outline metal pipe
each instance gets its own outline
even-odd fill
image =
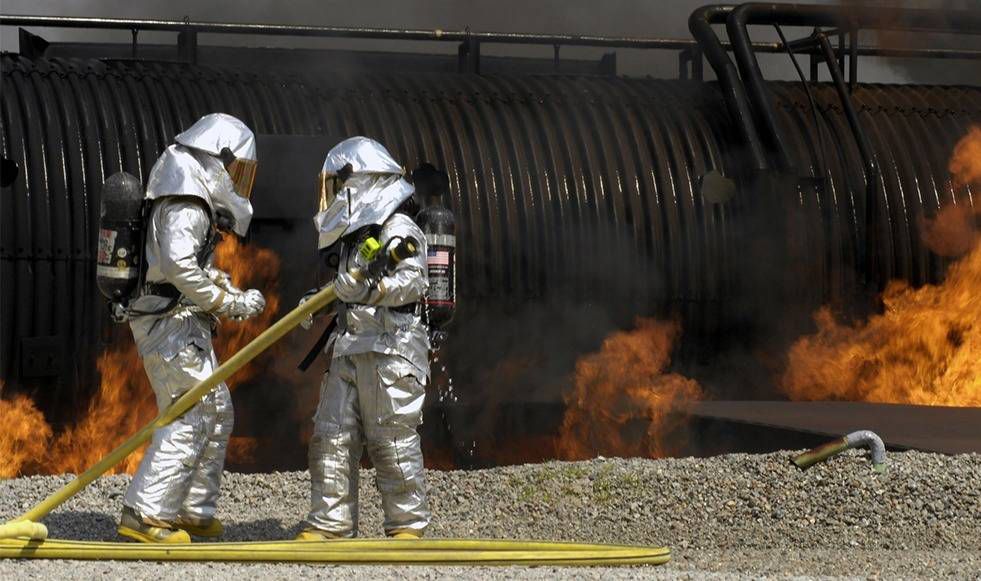
[[[863,275],[867,287],[872,279],[869,260],[871,249],[875,243],[875,210],[877,202],[879,172],[877,160],[852,103],[849,90],[846,85],[841,71],[838,67],[830,41],[824,33],[818,32],[814,35],[822,50],[833,82],[835,86],[847,121],[851,129],[863,161],[863,168],[865,176],[865,189],[866,235],[857,246],[859,252],[858,263],[864,265]]]
[[[819,32],[814,34],[824,55],[831,78],[835,86],[847,120],[855,137],[862,158],[865,171],[867,184],[876,182],[878,174],[877,162],[873,153],[871,145],[865,134],[849,96],[849,91],[835,57],[834,51],[825,33]]]
[[[828,168],[822,128],[820,122],[818,114],[816,101],[811,90],[810,86],[807,82],[792,49],[788,48],[787,53],[794,67],[798,74],[808,99],[813,117],[814,124],[818,139],[818,148],[821,170],[821,176],[824,180],[828,178]],[[785,46],[790,46],[786,39],[784,34],[780,25],[774,25],[775,30]]]
[[[686,49],[679,52],[678,56],[679,62],[679,71],[678,76],[679,80],[688,80],[689,78],[688,65],[691,59],[691,49]]]
[[[846,450],[861,447],[867,447],[870,451],[873,467],[876,472],[883,473],[885,469],[885,447],[880,437],[872,431],[866,430],[861,430],[850,433],[843,437],[808,451],[793,458],[791,462],[802,469],[806,469]]]
[[[844,7],[816,5],[748,3],[732,9],[726,21],[728,34],[741,76],[746,85],[746,90],[751,99],[756,117],[765,126],[765,137],[777,155],[782,168],[792,170],[795,164],[791,161],[786,139],[776,119],[776,114],[748,33],[748,26],[754,24],[778,24],[788,26],[821,26],[854,31],[864,28],[899,30],[923,30],[981,34],[981,11],[909,9],[887,7]]]
[[[856,35],[850,42],[849,49],[850,55],[859,56],[869,56],[889,58],[913,58],[981,60],[981,51],[969,49],[902,48],[897,48],[874,46],[864,46],[858,45],[857,29],[853,29]],[[816,56],[821,52],[812,35],[787,42],[794,54],[802,54]],[[756,52],[772,52],[756,48]],[[834,31],[825,31],[830,35]],[[761,43],[753,43],[757,46]]]
[[[749,44],[748,32],[745,24],[746,16],[745,4],[732,10],[726,21],[727,30],[730,40],[733,44],[733,52],[753,110],[754,117],[764,128],[763,132],[770,149],[777,156],[779,168],[789,172],[796,172],[795,165],[790,156],[790,147],[778,124],[770,93],[765,83],[759,63]],[[769,24],[785,24],[775,20]]]
[[[872,56],[888,58],[915,58],[938,59],[948,59],[981,60],[981,51],[966,49],[946,49],[912,48],[908,49],[900,48],[870,47],[858,46],[854,52],[859,56]]]
[[[774,24],[776,19],[780,25],[805,27],[818,26],[843,30],[862,29],[950,32],[968,34],[981,34],[981,12],[974,10],[914,9],[895,6],[864,6],[852,4],[847,6],[804,4],[744,3],[733,10],[733,17],[745,24]],[[730,42],[736,42],[730,37]]]
[[[846,65],[845,64],[845,41],[846,33],[840,30],[836,32],[838,39],[838,52],[837,56],[838,60],[838,66],[840,70],[844,70]]]
[[[689,17],[689,29],[715,72],[722,89],[722,93],[731,116],[740,129],[750,155],[753,167],[757,171],[766,171],[769,166],[763,145],[753,121],[752,110],[743,84],[736,69],[717,35],[712,28],[712,24],[722,23],[733,10],[733,6],[719,5],[708,5],[695,10]]]
[[[576,46],[600,46],[645,49],[667,49],[680,50],[697,46],[695,41],[687,39],[631,37],[622,36],[616,37],[588,35],[495,32],[478,32],[462,30],[379,28],[217,22],[86,17],[67,17],[32,15],[0,15],[0,26],[27,26],[59,28],[119,29],[227,34],[405,40],[448,42],[472,41],[505,44],[534,44]],[[761,43],[756,49],[771,51],[779,49],[774,43]]]
[[[153,30],[179,32],[186,30],[205,33],[319,37],[433,41],[438,42],[463,42],[468,32],[461,30],[377,28],[207,22],[190,22],[167,20],[45,16],[39,15],[0,15],[0,26],[31,26],[53,28]],[[601,46],[627,48],[681,50],[697,47],[700,43],[694,40],[673,38],[617,37],[585,35],[555,35],[530,33],[470,32],[478,40],[489,43],[575,46]],[[890,48],[860,45],[857,49],[857,55],[899,58],[931,58],[981,60],[981,51],[966,49],[948,49]],[[755,42],[751,45],[757,52],[778,53],[785,51],[779,43]],[[817,54],[814,47],[804,50],[795,48],[794,52],[801,54]],[[719,41],[724,50],[731,50],[731,43]]]

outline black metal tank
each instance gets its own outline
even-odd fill
[[[709,357],[720,342],[736,341],[754,311],[741,307],[767,274],[745,283],[753,264],[772,261],[770,272],[786,273],[775,286],[805,307],[853,296],[863,274],[854,245],[863,235],[862,165],[832,89],[815,86],[823,137],[819,140],[808,100],[797,84],[772,85],[804,179],[830,174],[829,180],[792,180],[776,195],[753,192],[744,170],[744,150],[715,84],[690,81],[585,77],[357,74],[327,79],[279,77],[173,63],[38,59],[2,56],[2,156],[18,163],[20,175],[0,196],[0,360],[0,378],[9,385],[41,386],[49,399],[65,402],[85,396],[93,384],[94,356],[105,319],[95,280],[99,194],[104,178],[124,169],[144,181],[155,159],[176,134],[203,114],[220,111],[240,117],[257,132],[260,161],[253,242],[277,248],[284,257],[283,304],[290,305],[309,285],[304,274],[317,259],[311,218],[315,203],[313,182],[326,149],[341,138],[360,133],[382,141],[409,170],[425,160],[448,170],[458,233],[459,303],[453,337],[461,352],[478,338],[487,362],[510,355],[509,333],[531,340],[551,341],[547,328],[569,330],[562,317],[578,318],[593,332],[625,323],[638,313],[681,317],[688,348],[697,357]],[[981,91],[970,87],[859,86],[852,95],[883,170],[875,286],[897,276],[918,285],[941,277],[945,263],[921,244],[916,224],[956,197],[970,203],[968,193],[952,188],[945,164],[958,138],[981,117]],[[703,190],[702,180],[711,171],[736,181],[734,196]],[[470,361],[458,365],[461,376],[494,373],[493,365]],[[760,240],[786,248],[775,254],[754,255]]]

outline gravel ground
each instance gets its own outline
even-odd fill
[[[217,579],[248,577],[287,578],[347,575],[370,578],[533,578],[537,577],[707,579],[778,577],[931,578],[981,578],[981,455],[946,456],[913,452],[889,454],[887,474],[875,475],[864,455],[852,451],[803,473],[789,463],[790,452],[764,455],[729,455],[706,459],[625,460],[615,459],[505,467],[478,471],[428,472],[433,520],[430,536],[454,537],[529,538],[663,545],[673,548],[673,561],[663,567],[610,569],[501,568],[347,567],[216,563],[176,564],[15,561],[0,562],[0,578],[129,576],[134,578]],[[308,507],[308,478],[305,472],[260,474],[226,474],[220,514],[228,529],[224,540],[290,539]],[[112,541],[120,500],[129,478],[115,475],[97,481],[46,520],[53,537]],[[68,480],[63,476],[19,478],[0,482],[0,520],[15,516]],[[362,478],[362,535],[381,536],[381,514],[371,469]]]

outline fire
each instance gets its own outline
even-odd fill
[[[981,406],[981,245],[976,226],[976,210],[964,205],[948,205],[931,221],[922,223],[923,241],[937,254],[950,256],[967,253],[950,267],[942,284],[913,289],[903,282],[892,281],[883,293],[884,312],[860,324],[848,325],[838,322],[827,307],[816,312],[817,333],[800,339],[791,347],[787,369],[781,380],[782,387],[793,400],[839,400],[955,406]],[[954,185],[960,187],[981,181],[981,129],[974,128],[956,145],[949,167]]]
[[[4,419],[0,432],[0,477],[11,477],[21,474],[79,472],[89,467],[156,416],[155,400],[134,343],[129,339],[125,344],[110,348],[100,356],[97,365],[101,378],[99,389],[78,422],[55,435],[28,397],[21,396],[11,401],[0,401],[0,410]],[[243,322],[223,322],[215,346],[220,360],[237,351],[270,325],[278,310],[279,298],[275,288],[279,267],[279,258],[270,250],[241,244],[234,236],[226,236],[216,250],[215,264],[231,275],[233,283],[240,288],[260,288],[266,297],[267,307],[259,317]],[[143,454],[142,448],[115,467],[114,472],[135,473]],[[260,360],[245,367],[229,381],[229,388],[252,377],[263,364]],[[234,454],[241,453],[245,462],[254,452],[255,446],[237,444],[229,450],[229,460],[239,460]]]
[[[154,417],[156,412],[155,400],[134,344],[130,342],[123,346],[109,349],[98,358],[97,366],[101,377],[100,388],[90,402],[81,420],[55,436],[41,471],[49,473],[81,472],[99,460]],[[130,455],[113,469],[113,473],[133,473],[138,466],[145,446]]]
[[[933,221],[921,221],[920,229],[923,240],[927,247],[940,256],[953,257],[964,255],[978,244],[978,232],[975,226],[975,217],[976,211],[965,205],[950,205],[941,210]]]
[[[273,251],[255,246],[243,245],[236,237],[227,235],[216,249],[215,260],[216,266],[230,274],[234,284],[240,289],[259,288],[266,298],[266,307],[262,314],[255,318],[243,322],[223,321],[215,345],[216,352],[220,360],[227,358],[243,347],[271,325],[279,309],[279,298],[276,287],[280,266],[279,258]],[[238,384],[254,377],[262,363],[262,356],[242,369],[227,382],[231,390]]]
[[[948,169],[955,186],[959,187],[971,184],[981,183],[981,127],[976,126],[971,128],[968,132],[956,145],[948,165]]]
[[[639,318],[634,330],[615,333],[605,339],[600,351],[583,357],[577,362],[573,390],[566,398],[567,408],[556,446],[560,458],[572,460],[587,459],[599,455],[660,457],[670,454],[675,448],[671,434],[683,424],[684,416],[693,402],[701,398],[703,392],[697,382],[675,373],[664,373],[670,362],[670,350],[680,331],[680,324]]]
[[[45,453],[46,443],[51,436],[51,430],[43,416],[35,407],[31,399],[21,394],[10,400],[0,400],[0,416],[5,420],[0,437],[0,478],[12,478],[26,470],[30,470]]]

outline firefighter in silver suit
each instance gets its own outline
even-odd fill
[[[338,300],[336,304],[336,326],[326,346],[330,368],[323,379],[309,452],[312,487],[311,510],[296,540],[321,540],[356,536],[358,531],[358,474],[362,450],[366,449],[374,465],[383,508],[385,534],[397,538],[421,538],[430,521],[419,432],[429,368],[429,339],[420,304],[427,289],[425,237],[413,219],[413,186],[403,178],[403,170],[380,143],[364,137],[353,137],[338,144],[328,153],[320,177],[320,211],[315,217],[321,252],[334,249],[340,254],[334,286]],[[403,261],[377,280],[357,276],[367,267],[362,249],[370,237],[384,248],[410,237],[419,243],[420,252]]]
[[[212,266],[212,252],[222,230],[245,236],[252,218],[251,193],[256,171],[256,151],[254,133],[239,119],[219,112],[201,118],[164,151],[150,172],[145,198],[152,201],[145,246],[146,282],[139,298],[129,305],[130,326],[160,411],[212,373],[218,365],[211,341],[219,317],[238,319],[252,318],[263,311],[266,300],[258,290],[243,291],[233,286],[228,275]],[[216,538],[224,531],[215,513],[226,450],[233,423],[232,401],[227,385],[221,384],[172,424],[156,430],[124,498],[118,534],[138,541],[171,543],[190,542],[190,534]]]

